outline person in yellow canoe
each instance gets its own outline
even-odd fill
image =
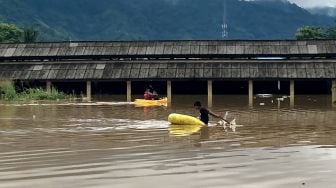
[[[198,118],[203,122],[206,124],[208,124],[209,120],[209,114],[214,117],[217,118],[218,118],[226,122],[229,122],[226,120],[221,116],[211,111],[204,107],[203,108],[200,101],[196,101],[194,104],[195,109],[199,111],[200,114]]]
[[[158,100],[159,98],[157,92],[152,88],[154,87],[150,86],[147,88],[146,89],[144,93],[144,99],[147,100]]]

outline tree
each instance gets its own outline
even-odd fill
[[[29,43],[36,42],[38,38],[39,34],[40,33],[36,30],[32,28],[24,28],[23,37],[23,42]]]
[[[326,38],[329,39],[336,39],[336,27],[331,27],[333,28],[328,28],[326,31]]]
[[[316,39],[322,39],[326,38],[326,37],[325,33],[323,29],[319,27],[309,26],[304,26],[306,27],[299,28],[296,33],[295,36],[296,39],[299,40]]]
[[[22,36],[23,30],[18,27],[15,25],[14,24],[0,23],[0,42],[14,43],[19,42]]]

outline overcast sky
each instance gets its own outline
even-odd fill
[[[293,2],[299,5],[300,6],[309,8],[312,7],[326,7],[324,6],[332,7],[336,7],[336,0],[290,0],[288,1]]]

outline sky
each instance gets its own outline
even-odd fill
[[[316,7],[336,7],[336,0],[288,0],[291,2],[295,3],[300,6],[307,8]]]

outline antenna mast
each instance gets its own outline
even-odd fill
[[[221,36],[222,39],[227,39],[229,35],[228,30],[228,25],[227,10],[227,0],[223,0],[223,22],[221,26],[222,29]]]

